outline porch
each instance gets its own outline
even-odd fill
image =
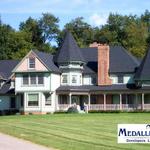
[[[58,95],[58,101],[57,110],[60,111],[65,111],[70,107],[74,105],[75,105],[79,106],[81,110],[84,110],[84,107],[87,106],[88,108],[88,110],[97,110],[108,111],[119,110],[124,111],[143,110],[150,110],[150,94],[148,93],[125,93],[127,94],[121,93],[112,93],[114,94],[107,93],[101,94],[83,93],[70,93],[68,94],[62,94]]]

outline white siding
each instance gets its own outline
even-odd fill
[[[133,78],[133,74],[126,74],[124,75],[123,76],[123,84],[132,83],[134,82]],[[112,80],[112,84],[121,84],[119,83],[118,82],[118,76],[116,75],[110,75],[110,79]]]
[[[83,85],[95,85],[97,83],[97,81],[97,79],[96,75],[84,75],[83,78]],[[91,83],[93,82],[93,79],[96,80],[95,82],[96,82],[96,83]]]
[[[51,77],[51,91],[55,91],[60,85],[60,80],[61,82],[60,78],[60,75],[58,74],[53,74],[52,72]]]
[[[131,75],[127,74],[129,75],[124,75],[124,83],[133,83],[134,82],[133,77],[133,75]]]

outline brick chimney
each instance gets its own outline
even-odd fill
[[[92,44],[90,44],[90,47],[97,47],[98,49],[98,85],[111,85],[112,83],[111,79],[109,77],[109,46],[106,44],[102,44],[95,42]]]

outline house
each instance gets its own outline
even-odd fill
[[[55,55],[47,53],[31,50],[21,61],[9,60],[0,60],[0,110],[12,109],[16,109],[25,114],[31,113],[40,114],[44,114],[49,112],[62,111],[66,110],[71,106],[75,104],[79,106],[82,110],[85,104],[87,105],[89,110],[150,110],[150,71],[149,67],[150,63],[150,52],[149,50],[141,62],[121,46],[110,46],[103,44],[96,43],[90,44],[90,47],[86,48],[79,48],[75,40],[69,31],[67,32],[61,47]]]

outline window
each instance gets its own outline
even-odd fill
[[[45,105],[51,105],[51,95],[49,93],[45,93]]]
[[[77,83],[77,75],[72,75],[72,83]]]
[[[35,58],[29,58],[29,68],[31,69],[35,69]]]
[[[123,83],[123,77],[124,76],[120,75],[118,77],[118,83]]]
[[[35,85],[36,83],[36,75],[35,74],[31,74],[30,77],[30,83],[31,85]]]
[[[28,75],[26,74],[24,75],[23,76],[23,85],[28,85],[29,84]]]
[[[68,83],[68,76],[66,75],[62,75],[62,83]]]
[[[28,94],[28,106],[38,106],[38,94]]]
[[[39,74],[38,77],[38,84],[44,84],[44,79],[42,74]]]
[[[91,84],[96,84],[96,77],[92,77],[91,80]]]

